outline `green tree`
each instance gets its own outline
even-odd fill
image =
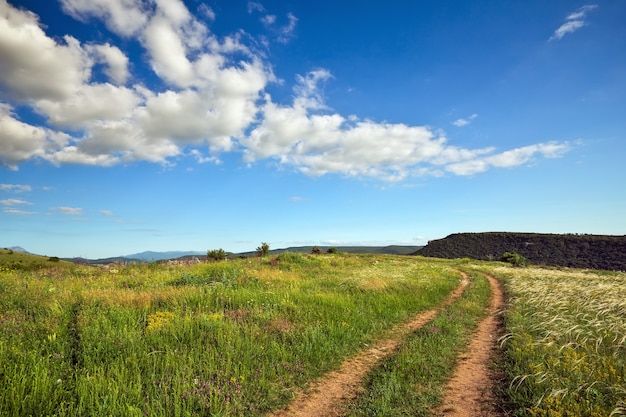
[[[267,256],[269,253],[270,247],[268,243],[264,242],[262,242],[261,246],[257,247],[256,250],[259,257]]]
[[[227,254],[224,250],[220,248],[221,249],[217,249],[209,250],[207,253],[207,259],[216,260],[214,261],[224,260],[227,258]]]
[[[323,252],[318,246],[314,246],[312,249],[312,254],[318,254],[318,255],[323,253]]]

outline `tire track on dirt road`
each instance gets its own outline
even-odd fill
[[[487,317],[479,324],[466,350],[460,355],[459,360],[452,377],[446,387],[442,404],[437,410],[437,416],[454,417],[495,417],[505,415],[500,406],[495,392],[496,383],[499,379],[493,367],[494,361],[498,354],[498,346],[497,341],[502,329],[499,313],[504,307],[504,293],[501,283],[494,277],[484,274],[490,285],[492,295]]]
[[[348,402],[356,397],[363,389],[362,384],[369,371],[383,359],[393,353],[407,335],[423,326],[435,318],[440,311],[451,304],[461,296],[469,282],[469,276],[461,271],[461,284],[440,304],[434,308],[417,314],[411,321],[403,323],[393,328],[391,332],[391,337],[376,342],[370,347],[344,362],[338,369],[330,372],[313,383],[305,392],[298,394],[288,407],[269,415],[271,417],[339,417],[345,414]]]

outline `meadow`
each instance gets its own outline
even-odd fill
[[[609,272],[571,269],[521,268],[492,267],[489,272],[505,281],[510,305],[505,316],[506,333],[500,341],[504,351],[504,367],[510,383],[503,387],[503,395],[509,402],[514,415],[527,416],[626,416],[626,274],[622,272]]]
[[[432,415],[457,358],[484,314],[490,297],[484,271],[503,280],[510,300],[504,316],[506,331],[501,341],[503,356],[493,360],[507,375],[500,394],[514,416],[578,415],[624,415],[625,409],[624,356],[626,274],[618,273],[509,267],[502,264],[463,260],[451,261],[392,255],[313,255],[284,253],[276,258],[252,258],[187,265],[150,264],[101,268],[44,260],[31,269],[4,262],[0,275],[0,416],[68,416],[83,415],[138,416],[261,416],[286,406],[296,393],[378,339],[389,336],[390,329],[418,313],[438,306],[461,281],[460,269],[471,275],[471,283],[458,300],[445,308],[432,322],[407,337],[398,350],[368,375],[363,393],[350,405],[350,415]]]

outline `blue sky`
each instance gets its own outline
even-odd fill
[[[455,232],[506,231],[556,233],[626,234],[626,168],[626,3],[622,1],[432,1],[350,2],[159,0],[0,0],[0,246],[22,246],[31,252],[66,257],[108,257],[149,250],[206,250],[251,251],[265,241],[273,248],[304,245],[419,245]]]

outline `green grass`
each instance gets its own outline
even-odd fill
[[[60,268],[64,268],[71,267],[73,264],[69,262],[60,260],[55,257],[48,257],[23,253],[4,248],[5,249],[0,249],[0,272],[6,272],[14,270],[29,271],[40,269],[45,269],[53,267]]]
[[[473,281],[460,299],[448,307],[432,322],[406,338],[395,356],[389,357],[367,377],[367,390],[352,406],[350,415],[429,415],[439,399],[456,359],[483,314],[489,295],[488,284],[479,272],[488,272],[504,281],[508,300],[500,366],[509,379],[500,392],[514,416],[593,416],[626,415],[625,359],[626,273],[510,267],[502,264],[465,260],[451,261],[409,257],[373,255],[313,255],[285,253],[278,256],[182,266],[152,264],[103,268],[76,265],[0,250],[0,416],[70,416],[81,415],[136,416],[259,416],[286,405],[295,393],[380,337],[387,337],[390,327],[439,304],[460,283],[458,269],[472,271]]]
[[[394,256],[314,256],[284,253],[276,261],[253,259],[188,266],[142,265],[104,269],[77,266],[67,269],[4,270],[0,275],[0,388],[0,416],[42,415],[185,416],[198,415],[255,416],[285,405],[299,388],[328,371],[381,335],[391,326],[437,304],[458,284],[458,274],[449,266]]]
[[[505,354],[503,367],[509,377],[509,384],[503,388],[503,395],[508,398],[514,416],[573,416],[581,417],[626,415],[626,273],[566,269],[516,268],[490,267],[491,272],[505,281],[509,299],[509,306],[506,316],[507,333],[501,341]]]
[[[485,316],[490,297],[489,284],[482,275],[475,273],[470,284],[458,301],[445,308],[438,317],[408,337],[396,354],[384,360],[381,365],[372,371],[366,384],[366,391],[351,404],[350,416],[429,416],[434,415],[432,410],[439,404],[446,381],[451,377],[458,353],[465,348],[473,331],[481,319]]]

